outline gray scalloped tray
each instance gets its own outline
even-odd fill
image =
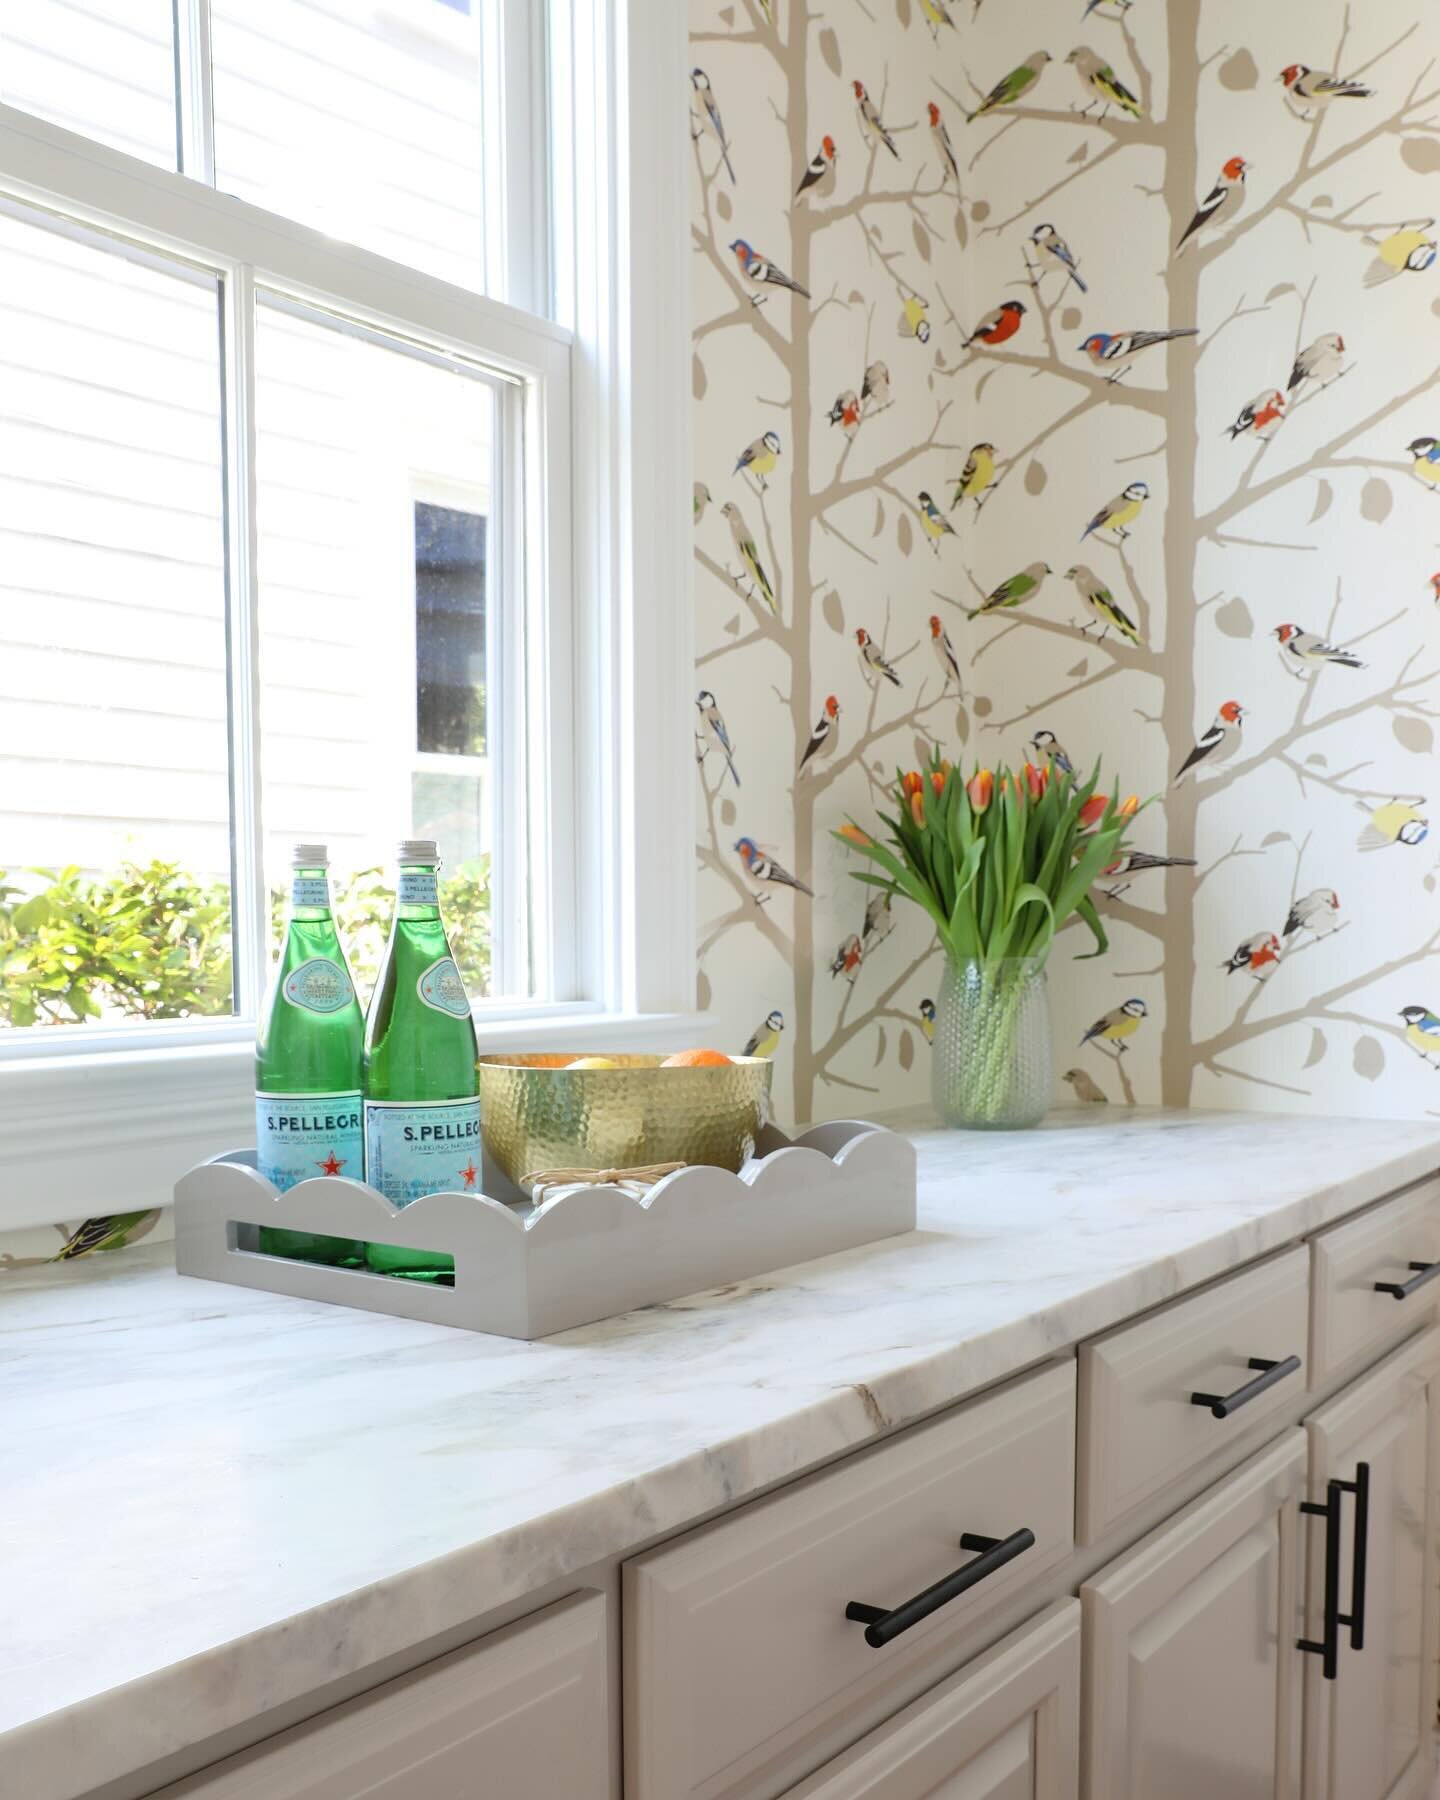
[[[537,1206],[511,1204],[485,1195],[436,1193],[397,1211],[373,1187],[341,1177],[313,1178],[280,1195],[255,1169],[253,1150],[227,1152],[186,1173],[175,1188],[176,1266],[178,1273],[527,1340],[915,1229],[917,1157],[908,1139],[861,1121],[838,1121],[811,1128],[792,1141],[771,1125],[763,1130],[754,1156],[739,1175],[703,1165],[679,1170],[638,1199],[615,1186],[561,1188]],[[455,1285],[442,1286],[275,1257],[258,1251],[258,1229],[264,1225],[448,1253],[455,1261]]]

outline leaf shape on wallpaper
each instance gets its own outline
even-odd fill
[[[1393,507],[1393,496],[1389,483],[1376,475],[1365,482],[1361,495],[1360,508],[1361,516],[1369,522],[1382,523],[1389,515]]]
[[[1067,332],[1073,331],[1079,328],[1082,316],[1079,307],[1069,306],[1062,310],[1060,321],[1063,330]]]
[[[917,252],[921,259],[926,262],[930,262],[932,253],[930,233],[918,217],[912,221],[912,230]]]
[[[914,1045],[912,1033],[907,1029],[902,1029],[898,1043],[898,1059],[901,1069],[907,1071],[912,1067],[914,1058]]]
[[[1284,282],[1271,288],[1265,296],[1265,303],[1268,304],[1297,291],[1292,283]]]
[[[911,554],[914,543],[914,535],[910,517],[908,513],[901,513],[897,521],[897,543],[902,555],[907,557]]]
[[[962,250],[968,246],[968,225],[963,207],[957,205],[954,216],[954,230],[956,239]]]
[[[885,514],[883,502],[877,498],[875,519],[872,531],[872,537],[878,536],[884,528]]]
[[[735,19],[735,8],[728,6],[721,9],[718,15],[720,21],[728,28],[734,25]]]
[[[1440,145],[1432,139],[1424,137],[1409,137],[1402,142],[1401,153],[1402,161],[1413,171],[1419,173],[1432,173],[1440,169]]]
[[[909,29],[911,21],[911,9],[909,0],[896,0],[896,10],[897,18],[902,29]]]
[[[874,1066],[878,1067],[884,1060],[888,1046],[888,1037],[884,1024],[877,1026],[877,1039]]]
[[[731,826],[736,822],[737,810],[734,803],[731,799],[727,798],[722,801],[720,810],[722,822],[727,826]]]
[[[1362,1079],[1373,1082],[1384,1072],[1386,1061],[1384,1046],[1373,1036],[1366,1034],[1357,1039],[1353,1050],[1352,1065],[1355,1073]]]
[[[957,705],[956,714],[955,733],[957,740],[961,746],[968,744],[970,732],[970,724],[968,712],[963,705]]]
[[[724,624],[723,630],[727,636],[734,637],[738,635],[740,628],[740,616],[736,614]]]
[[[697,354],[692,356],[692,394],[694,399],[699,401],[704,399],[708,384],[704,363]]]
[[[975,391],[975,399],[977,404],[982,397],[999,364],[995,363],[986,369],[977,381]]]
[[[733,209],[728,193],[723,189],[717,189],[715,195],[715,205],[718,216],[723,220],[727,221],[732,217]]]
[[[827,26],[821,30],[818,36],[818,45],[822,59],[832,74],[838,77],[842,71],[842,64],[838,40],[833,29]]]
[[[1309,1068],[1319,1063],[1327,1053],[1328,1041],[1324,1032],[1319,1027],[1312,1027],[1311,1043],[1302,1067]]]
[[[1279,844],[1293,841],[1289,833],[1277,830],[1269,833],[1261,840],[1261,849],[1272,847]]]
[[[1023,483],[1026,492],[1034,497],[1043,493],[1048,482],[1048,475],[1044,465],[1036,459],[1032,459],[1026,467]]]
[[[858,305],[863,304],[864,296],[859,289],[852,289],[848,296],[848,304],[853,305]]]
[[[712,1001],[712,988],[709,978],[703,970],[698,970],[697,974],[696,989],[696,1000],[697,1010],[701,1012],[707,1012],[710,1008]]]
[[[1331,483],[1321,477],[1317,480],[1315,504],[1309,522],[1313,523],[1319,520],[1329,509],[1333,501],[1334,491]]]
[[[1333,209],[1335,202],[1333,196],[1326,194],[1315,197],[1308,203],[1312,210],[1328,210]]]
[[[915,755],[915,766],[922,768],[928,763],[934,752],[935,744],[917,731],[913,741],[913,747]]]
[[[1254,635],[1254,621],[1248,605],[1242,597],[1235,595],[1217,610],[1215,617],[1217,628],[1226,636],[1238,639],[1248,639]]]
[[[984,200],[975,200],[971,206],[971,215],[973,220],[978,223],[982,223],[989,217],[991,210],[990,204]]]
[[[831,587],[823,597],[821,607],[822,616],[826,624],[838,634],[843,634],[845,627],[843,605],[837,591]]]
[[[1431,301],[1431,310],[1434,315],[1440,318],[1440,298]]]
[[[1254,58],[1248,49],[1240,49],[1222,63],[1219,72],[1219,79],[1222,86],[1231,91],[1239,92],[1255,89],[1259,79],[1259,72]]]
[[[973,700],[973,710],[977,718],[987,718],[993,710],[993,703],[987,696],[976,696]]]
[[[1415,754],[1428,755],[1434,748],[1434,731],[1425,719],[1408,715],[1395,715],[1392,719],[1392,728],[1395,738],[1403,748]]]
[[[1309,754],[1305,759],[1307,766],[1322,768],[1328,767],[1328,756],[1320,752]]]
[[[1088,142],[1082,142],[1067,160],[1068,165],[1081,166],[1089,159],[1089,147]]]
[[[1423,880],[1423,885],[1427,892],[1434,893],[1436,886],[1436,878],[1433,872],[1426,874]]]

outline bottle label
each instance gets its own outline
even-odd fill
[[[283,998],[298,1008],[319,1014],[331,1014],[343,1009],[354,999],[354,991],[347,971],[344,966],[328,958],[316,957],[301,963],[285,977],[282,987]]]
[[[327,875],[297,874],[292,877],[291,902],[293,908],[322,908],[329,911],[330,901]]]
[[[398,905],[438,907],[438,888],[436,872],[432,869],[420,870],[402,870],[399,875],[397,897]]]
[[[481,1159],[480,1103],[478,1098],[435,1102],[365,1102],[366,1179],[393,1205],[401,1208],[424,1196],[436,1192],[480,1193]]]
[[[322,1095],[281,1095],[256,1092],[257,1168],[282,1193],[307,1179],[324,1175],[363,1179],[363,1128],[360,1090]]]
[[[417,992],[422,1003],[435,1010],[457,1018],[467,1017],[470,1009],[462,978],[453,959],[447,957],[438,960],[427,968],[418,979]]]

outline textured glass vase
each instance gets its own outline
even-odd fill
[[[1050,1023],[1044,963],[1037,959],[1007,959],[987,964],[976,961],[946,966],[938,1002],[933,1052],[932,1091],[935,1108],[946,1126],[972,1128],[1016,1128],[1037,1125],[1049,1108],[1052,1086]]]

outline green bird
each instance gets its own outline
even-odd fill
[[[1051,58],[1047,51],[1038,50],[1029,56],[995,85],[976,108],[967,114],[967,124],[1000,107],[1015,103],[1028,92],[1038,79]]]
[[[712,497],[708,488],[703,482],[695,481],[693,485],[693,522],[698,525]]]
[[[1102,116],[1113,105],[1136,119],[1144,116],[1139,100],[1118,78],[1110,65],[1095,50],[1082,46],[1069,53],[1065,60],[1074,66],[1080,83],[1088,98],[1081,115],[1086,114],[1098,103],[1102,109]]]
[[[98,1216],[86,1220],[73,1232],[51,1260],[56,1262],[75,1258],[96,1252],[122,1248],[140,1222],[158,1216],[157,1208]]]
[[[1111,591],[1087,565],[1077,564],[1067,570],[1065,578],[1072,581],[1082,601],[1102,625],[1101,640],[1113,629],[1138,647],[1141,641],[1138,628],[1115,600]],[[1082,629],[1088,634],[1089,621]]]
[[[1049,565],[1037,560],[1003,582],[988,596],[980,607],[967,610],[967,618],[972,619],[1002,609],[1016,607],[1034,597],[1046,577],[1052,573]]]
[[[729,525],[736,551],[754,586],[758,587],[770,611],[778,616],[778,608],[773,590],[763,566],[759,560],[756,543],[737,505],[732,501],[726,501],[721,510]]]

